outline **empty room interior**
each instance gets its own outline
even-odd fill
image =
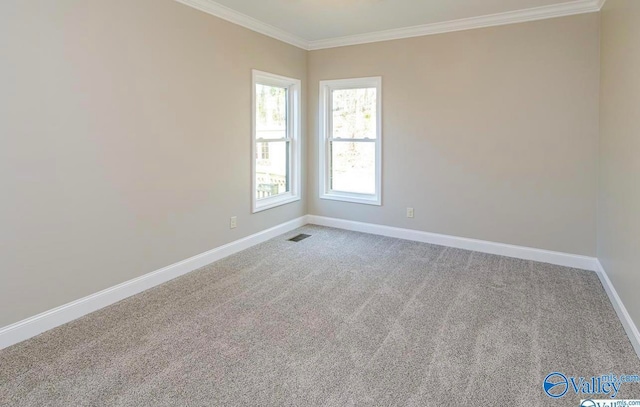
[[[0,406],[640,406],[640,0],[0,0]]]

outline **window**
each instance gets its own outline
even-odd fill
[[[264,160],[268,160],[269,158],[269,143],[265,143],[260,143],[260,159]]]
[[[320,81],[320,198],[375,205],[381,205],[381,77],[325,81]]]
[[[253,70],[252,135],[252,191],[253,213],[296,201],[300,199],[300,88],[302,83],[298,80]]]

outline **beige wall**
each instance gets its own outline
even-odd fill
[[[308,192],[310,214],[315,214],[592,256],[596,250],[596,223],[599,66],[599,15],[591,14],[424,37],[310,52],[309,60],[309,133],[310,139]],[[317,166],[317,131],[318,81],[322,80],[379,75],[383,77],[383,207],[376,207],[318,199]],[[415,207],[415,219],[406,219],[406,207]]]
[[[600,158],[598,256],[636,325],[640,328],[640,297],[637,292],[640,286],[640,5],[638,0],[608,0],[601,14],[602,21],[601,48],[602,61],[601,76]]]
[[[305,200],[250,216],[250,118],[251,68],[259,69],[306,80],[306,52],[226,22],[171,0],[31,0],[2,0],[0,4],[0,152],[0,327],[90,294],[307,213]],[[229,231],[229,218],[238,215],[239,228]]]

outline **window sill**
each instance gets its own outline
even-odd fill
[[[284,194],[286,195],[272,197],[259,201],[255,202],[252,213],[256,213],[277,207],[283,205],[295,202],[301,200],[300,196],[296,196],[289,194]]]
[[[320,199],[340,201],[361,204],[378,206],[382,205],[380,196],[375,196],[359,194],[340,193],[336,192],[332,192],[330,193],[325,193],[320,195]]]

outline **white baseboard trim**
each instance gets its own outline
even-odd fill
[[[222,246],[83,298],[61,306],[0,329],[0,349],[8,347],[139,293],[263,242],[308,224],[312,224],[392,237],[510,257],[543,262],[564,266],[596,271],[636,351],[640,358],[640,335],[606,273],[597,259],[589,257],[479,240],[450,236],[414,230],[312,215],[306,215]]]
[[[639,358],[640,358],[640,333],[637,327],[634,323],[629,314],[621,299],[617,293],[605,270],[599,260],[596,261],[597,267],[596,271],[605,290],[634,348]]]
[[[307,215],[298,218],[219,247],[147,274],[53,309],[0,329],[0,350],[30,338],[124,299],[183,275],[248,248],[305,225],[307,221]]]
[[[596,263],[598,259],[591,257],[564,253],[487,241],[452,236],[387,226],[312,215],[308,215],[308,223],[324,226],[380,235],[450,247],[516,258],[593,271],[597,270]]]

